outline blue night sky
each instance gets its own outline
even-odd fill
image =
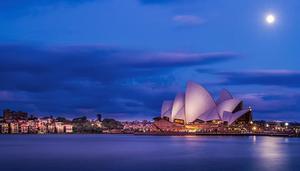
[[[227,88],[234,96],[244,100],[245,105],[254,107],[254,119],[300,121],[300,50],[299,45],[300,31],[300,0],[245,0],[241,1],[215,0],[69,0],[8,0],[0,2],[0,109],[8,108],[25,111],[42,116],[50,115],[72,117],[84,115],[94,117],[96,113],[101,113],[106,117],[114,117],[118,119],[149,119],[159,115],[162,100],[174,98],[177,91],[183,91],[187,80],[193,80],[203,85],[217,98],[219,90]],[[268,24],[264,19],[270,12],[277,18],[273,24]]]

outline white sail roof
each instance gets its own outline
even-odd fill
[[[222,117],[223,119],[223,112],[225,111],[229,112],[233,112],[236,107],[241,103],[241,100],[235,99],[230,99],[228,100],[227,100],[218,105],[217,109],[221,119]]]
[[[249,109],[243,109],[245,110],[241,110],[232,114],[230,121],[227,123],[230,125],[239,118],[248,112],[249,112]]]
[[[171,116],[172,109],[173,103],[173,101],[167,100],[165,102],[164,100],[162,105],[161,112],[161,117],[166,117],[170,118]]]
[[[227,121],[228,123],[228,125],[230,125],[239,118],[248,112],[249,112],[249,109],[243,109],[245,110],[241,110],[237,112],[233,113],[225,111],[224,114],[224,116],[223,121]]]
[[[201,115],[198,119],[199,119],[203,121],[208,121],[217,120],[221,120],[221,118],[220,118],[216,108],[213,109]]]
[[[185,107],[183,106],[176,114],[173,119],[180,119],[186,121],[185,112]]]
[[[220,96],[216,103],[219,104],[220,104],[225,101],[231,99],[233,99],[233,97],[228,90],[224,89],[222,89],[220,93]]]
[[[232,112],[230,112],[224,111],[222,120],[228,122],[231,120]]]
[[[175,98],[172,109],[171,120],[172,121],[174,121],[174,119],[180,119],[185,120],[185,113],[184,109],[185,103],[185,94],[183,93],[178,93]]]
[[[186,93],[178,93],[173,101],[169,100],[163,102],[161,113],[161,117],[168,117],[172,123],[176,119],[182,119],[185,123],[189,123],[194,122],[197,118],[203,121],[220,120],[228,122],[229,126],[231,124],[243,115],[250,111],[249,109],[241,110],[242,106],[242,100],[234,99],[230,93],[225,89],[221,91],[219,99],[217,105],[215,102],[210,93],[203,87],[195,82],[189,81],[187,84]]]
[[[187,84],[187,86],[185,98],[185,104],[186,122],[189,123],[194,121],[198,118],[203,114],[208,111],[216,107],[216,105],[212,97],[208,91],[203,87],[191,81],[190,80]]]

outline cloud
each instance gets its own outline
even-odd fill
[[[147,115],[153,116],[158,115],[162,99],[172,98],[177,90],[170,85],[169,86],[168,81],[172,82],[172,71],[181,68],[193,66],[206,66],[236,58],[237,54],[225,52],[200,53],[182,52],[153,52],[123,49],[121,48],[98,45],[84,46],[48,46],[0,45],[0,78],[2,81],[0,85],[0,108],[10,107],[17,110],[25,110],[30,112],[55,114],[60,113],[74,115],[78,115],[82,112],[90,111],[107,113],[111,116],[124,117],[124,113],[128,113],[128,117],[139,115]]]
[[[226,80],[222,83],[224,84],[245,85],[254,85],[275,86],[290,87],[299,88],[300,86],[300,71],[288,70],[257,70],[253,71],[231,72],[220,72],[215,74],[222,76]]]
[[[256,119],[264,119],[266,118],[276,120],[280,119],[283,120],[299,120],[299,118],[298,114],[300,111],[300,106],[298,105],[300,102],[300,93],[298,92],[284,92],[280,91],[276,92],[265,90],[266,91],[260,93],[256,93],[244,94],[239,97],[245,101],[247,105],[251,105],[254,110],[254,115]]]
[[[224,52],[202,53],[193,53],[173,52],[169,52],[165,53],[145,54],[144,53],[143,57],[136,61],[136,60],[130,64],[139,67],[151,67],[149,68],[158,67],[172,67],[189,66],[204,65],[222,62],[229,60],[231,60],[238,57],[238,55],[234,53],[228,52]]]
[[[102,113],[106,117],[114,117],[123,119],[132,118],[149,118],[159,115],[162,99],[173,99],[179,87],[172,84],[176,76],[171,74],[176,70],[183,70],[188,67],[197,68],[199,72],[207,72],[221,76],[225,78],[223,85],[246,85],[250,84],[267,85],[276,85],[288,87],[298,87],[299,72],[288,70],[263,70],[236,72],[217,72],[212,69],[211,65],[238,58],[238,54],[227,52],[198,53],[194,52],[156,52],[125,49],[100,45],[80,46],[48,46],[0,45],[0,77],[2,81],[0,85],[0,105],[1,109],[9,107],[18,110],[23,110],[40,114],[62,115],[72,117],[80,115],[86,115],[93,116],[97,113]],[[271,92],[243,94],[239,96],[248,105],[253,106],[255,117],[259,119],[272,118],[297,119],[296,114],[299,110],[300,94],[288,92],[277,93]]]
[[[191,15],[177,15],[173,17],[173,21],[177,23],[180,26],[197,26],[203,24],[205,21],[201,18],[199,16]]]

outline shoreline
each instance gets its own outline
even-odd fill
[[[232,133],[134,133],[134,135],[139,136],[261,136],[278,137],[291,137],[300,138],[300,135],[286,134],[279,134],[261,133],[246,133],[242,134]]]
[[[43,136],[48,135],[63,135],[61,136],[70,135],[124,135],[143,136],[186,136],[239,136],[243,137],[248,136],[260,136],[279,137],[285,137],[296,138],[300,138],[300,135],[288,134],[280,134],[260,133],[245,133],[241,134],[233,133],[174,133],[169,132],[167,133],[149,133],[137,132],[135,133],[80,133],[60,134],[0,134],[0,136],[7,136],[18,135],[16,136],[23,135],[39,135]]]

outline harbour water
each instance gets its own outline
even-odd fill
[[[300,138],[269,137],[243,136],[239,137],[221,136],[145,136],[123,135],[0,135],[0,170],[5,171],[100,171],[181,171],[186,170],[190,171],[211,170],[237,170],[262,171],[269,170],[273,171],[290,170],[299,170],[300,166]]]

